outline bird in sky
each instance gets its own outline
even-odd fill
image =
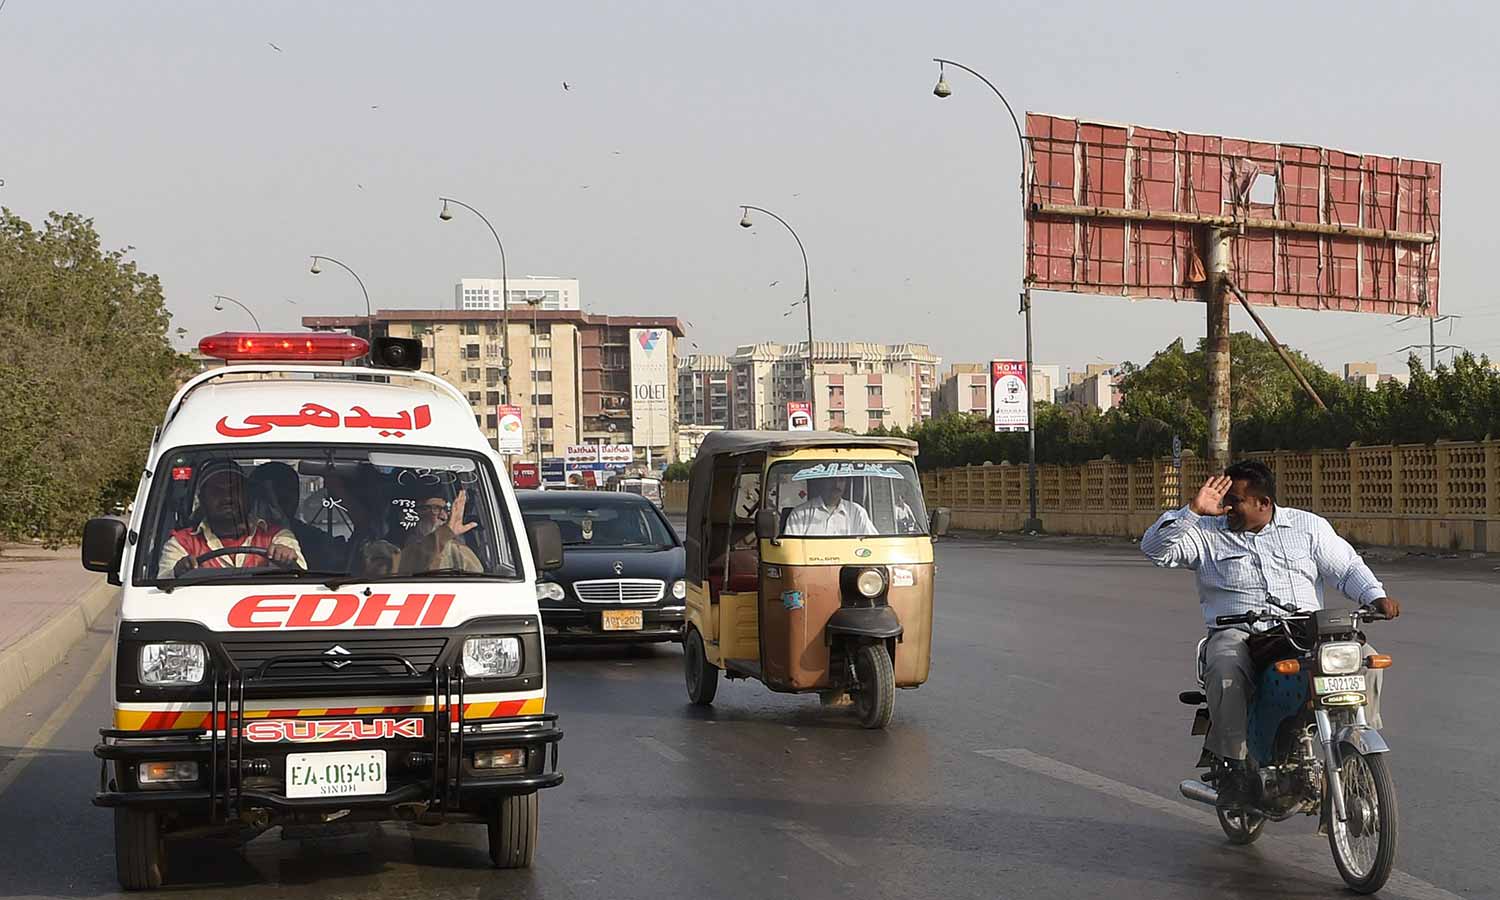
[[[772,280],[774,281],[770,282],[769,286],[773,286],[773,287],[779,284],[779,280]]]
[[[372,105],[371,104],[370,109],[375,110],[380,109],[379,105]]]
[[[268,45],[274,50],[279,53],[283,50],[273,42],[267,41]]]
[[[292,305],[297,305],[299,301],[289,298],[285,298],[285,302]]]
[[[566,81],[562,81],[562,88],[566,91],[570,91],[572,86]]]

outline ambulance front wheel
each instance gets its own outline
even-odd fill
[[[159,816],[156,811],[116,806],[115,811],[115,850],[118,880],[125,890],[150,890],[160,888],[165,880],[167,854]]]
[[[532,865],[539,832],[539,794],[533,793],[505,796],[500,799],[488,824],[489,851],[494,867],[506,869],[528,868]]]

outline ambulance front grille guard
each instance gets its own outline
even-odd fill
[[[306,661],[301,656],[271,658],[248,672],[232,665],[222,670],[215,664],[208,672],[211,689],[207,734],[209,745],[208,799],[211,822],[218,824],[241,816],[246,765],[245,744],[246,705],[245,684],[263,679],[277,665]],[[430,686],[433,698],[432,721],[432,787],[429,804],[441,812],[462,806],[464,743],[467,730],[464,674],[460,665],[433,666]],[[408,661],[394,654],[356,654],[340,659],[350,662],[399,662],[412,678],[420,675]],[[193,728],[152,731],[149,737],[161,740],[180,739],[196,742],[204,739],[203,730]],[[143,736],[137,732],[103,728],[101,735],[108,739],[129,739]],[[559,732],[550,739],[551,770],[556,770]],[[101,765],[100,793],[109,791],[107,765]],[[224,774],[222,791],[220,785],[221,766]]]

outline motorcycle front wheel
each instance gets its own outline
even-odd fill
[[[1329,840],[1334,860],[1342,878],[1351,889],[1362,894],[1372,894],[1384,886],[1394,866],[1398,839],[1398,813],[1393,780],[1382,754],[1366,755],[1345,747],[1343,759],[1339,769],[1347,819],[1341,823],[1334,814],[1329,829]]]

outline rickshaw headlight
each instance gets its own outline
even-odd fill
[[[206,665],[206,653],[204,645],[197,643],[175,642],[145,643],[141,648],[139,662],[141,684],[157,686],[190,685],[203,682]]]
[[[509,636],[482,636],[467,638],[463,648],[463,662],[464,674],[469,677],[510,677],[519,673],[521,666],[521,650],[519,638]]]
[[[879,596],[885,588],[885,578],[882,572],[876,569],[867,569],[860,572],[856,579],[856,587],[860,594],[867,598],[873,598]]]
[[[1352,674],[1358,671],[1362,665],[1361,646],[1358,642],[1333,642],[1322,645],[1319,649],[1319,667],[1321,672],[1326,675]]]

